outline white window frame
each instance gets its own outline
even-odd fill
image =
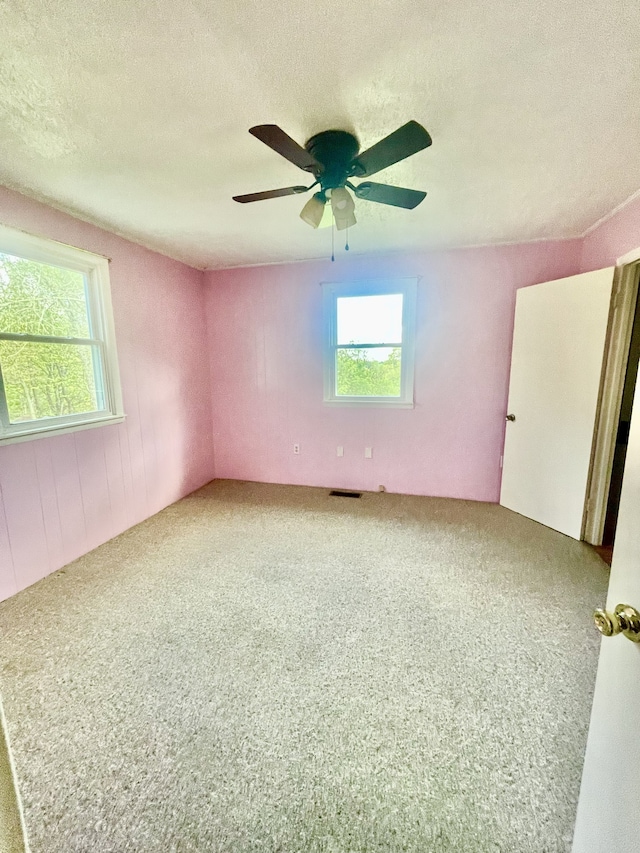
[[[0,444],[17,442],[122,422],[124,417],[109,280],[109,262],[107,258],[48,239],[29,234],[0,224],[0,252],[30,260],[81,272],[87,277],[88,307],[92,332],[95,337],[83,339],[21,334],[0,331],[0,340],[59,343],[88,344],[98,347],[102,356],[105,409],[93,412],[46,418],[14,424],[10,423],[0,365]]]
[[[417,289],[417,278],[366,280],[352,282],[322,282],[323,294],[324,334],[323,349],[324,384],[324,404],[332,406],[402,408],[414,408],[415,328]],[[342,347],[337,344],[337,299],[342,297],[403,294],[402,342],[388,342],[386,346],[402,346],[401,369],[401,392],[399,397],[369,396],[352,396],[336,395],[336,350]]]

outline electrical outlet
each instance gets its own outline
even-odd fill
[[[364,454],[365,458],[372,458],[372,448],[370,447],[365,447],[365,452]]]
[[[295,455],[299,455],[300,453],[300,444],[298,443],[294,443],[293,448],[293,452]]]
[[[339,457],[343,457],[344,453],[344,449],[343,446],[337,446],[337,456]]]

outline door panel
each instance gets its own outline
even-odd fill
[[[602,643],[573,844],[573,853],[608,853],[615,849],[632,851],[640,849],[640,686],[640,646],[620,635],[603,639]],[[607,608],[611,610],[619,603],[628,604],[640,609],[640,389],[638,382],[632,415],[607,603]]]
[[[507,422],[500,503],[506,507],[577,539],[581,538],[585,502],[611,297],[614,267],[520,289],[517,293],[508,411],[516,420]]]

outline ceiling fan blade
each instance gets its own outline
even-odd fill
[[[357,177],[367,177],[430,146],[432,142],[430,135],[420,124],[414,121],[410,121],[358,156],[353,160],[356,168],[353,174]]]
[[[405,188],[371,182],[364,182],[355,187],[354,191],[356,196],[361,199],[408,209],[412,209],[422,202],[426,196],[426,192]]]
[[[306,171],[320,170],[321,166],[316,159],[276,125],[270,124],[252,127],[249,132],[293,164]]]
[[[233,200],[242,203],[252,202],[302,193],[307,191],[311,187],[297,186],[294,186],[285,188],[237,196],[233,196]]]

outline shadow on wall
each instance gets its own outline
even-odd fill
[[[29,853],[25,838],[20,805],[15,783],[15,778],[11,761],[4,713],[0,701],[0,853]]]

